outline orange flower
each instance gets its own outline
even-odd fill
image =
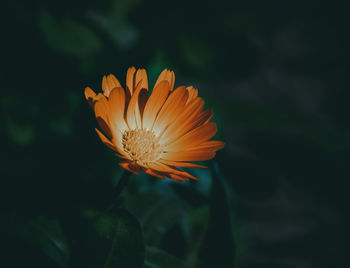
[[[114,75],[104,76],[102,82],[103,93],[96,94],[90,87],[85,87],[85,96],[95,113],[98,122],[104,134],[95,129],[102,142],[114,151],[116,155],[123,159],[119,164],[125,169],[137,174],[142,170],[148,174],[163,179],[167,177],[175,180],[186,181],[190,178],[198,180],[199,179],[175,167],[206,167],[188,161],[201,161],[213,158],[217,150],[223,148],[224,143],[220,141],[209,141],[217,131],[216,124],[210,121],[213,115],[212,109],[203,111],[204,101],[198,96],[198,90],[191,87],[181,86],[173,90],[175,79],[174,72],[165,69],[158,78],[152,92],[148,98],[148,79],[145,69],[136,69],[132,67],[128,69],[126,80],[126,92]]]

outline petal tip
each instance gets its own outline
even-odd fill
[[[85,87],[84,93],[86,98],[87,99],[92,98],[96,96],[96,93],[89,87]]]

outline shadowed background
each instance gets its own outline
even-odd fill
[[[348,66],[349,62],[346,9],[333,3],[310,1],[215,1],[208,4],[183,1],[172,2],[131,0],[89,1],[16,1],[3,3],[0,73],[1,77],[1,179],[0,194],[2,211],[0,221],[1,267],[90,267],[103,267],[106,255],[104,246],[98,246],[93,228],[88,227],[88,219],[109,205],[113,188],[121,174],[117,157],[99,141],[94,129],[98,124],[83,95],[84,86],[100,91],[102,76],[113,72],[124,86],[127,67],[147,68],[151,88],[163,68],[175,70],[176,85],[193,85],[215,113],[214,120],[218,126],[216,138],[226,142],[226,147],[220,151],[208,170],[189,170],[201,178],[201,182],[176,183],[169,180],[163,181],[143,175],[133,176],[124,194],[122,205],[139,219],[147,248],[145,267],[218,267],[275,268],[347,267],[348,237],[348,191],[347,187],[350,143]]]

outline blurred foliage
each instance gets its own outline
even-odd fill
[[[113,267],[120,267],[124,266],[129,267],[141,267],[144,262],[145,249],[144,246],[141,227],[137,219],[133,215],[126,211],[117,211],[116,213],[99,215],[94,221],[94,225],[99,235],[111,241],[110,247],[104,267],[108,268]]]
[[[207,230],[200,249],[198,261],[199,263],[198,267],[214,267],[220,259],[220,265],[224,267],[234,267],[235,263],[236,248],[233,233],[232,209],[230,207],[231,202],[230,202],[226,185],[223,178],[219,174],[217,164],[213,169],[213,183],[211,200],[210,205],[210,215]],[[222,245],[219,247],[214,247],[211,245]]]
[[[182,261],[175,257],[161,250],[155,248],[149,247],[147,248],[146,249],[146,258],[144,266],[145,268],[150,267],[162,267],[177,268],[188,267]]]
[[[72,20],[68,18],[60,21],[54,19],[54,18],[47,10],[43,10],[40,15],[40,21],[39,25],[44,36],[48,43],[52,48],[60,53],[83,60],[93,56],[95,54],[101,50],[101,42],[95,34],[87,27]]]
[[[16,255],[5,256],[6,259],[1,262],[5,264],[7,262],[12,268],[21,263],[17,258],[22,259],[23,263],[30,261],[31,251],[36,253],[41,252],[46,255],[59,267],[67,267],[70,254],[70,250],[61,228],[59,222],[42,217],[39,217],[28,219],[18,216],[10,215],[2,215],[1,220],[1,229],[2,237],[7,237],[16,248],[16,243],[21,244],[25,244],[35,249],[31,249],[22,256],[14,256]],[[21,253],[21,251],[17,249],[16,252]]]
[[[1,139],[1,166],[0,267],[216,267],[270,268],[313,267],[348,267],[347,249],[349,230],[347,183],[350,149],[348,63],[347,8],[334,3],[314,1],[227,1],[203,2],[179,0],[175,3],[136,0],[80,1],[31,1],[17,0],[3,3],[0,73],[2,93],[0,97]],[[113,201],[113,188],[123,173],[117,164],[118,159],[98,140],[94,131],[96,121],[83,96],[83,88],[88,85],[96,91],[100,90],[102,76],[113,72],[124,85],[127,67],[146,67],[151,86],[164,68],[174,69],[176,76],[176,85],[192,85],[198,87],[207,107],[213,108],[218,129],[217,139],[225,140],[226,145],[208,169],[189,170],[202,181],[183,183],[159,180],[145,175],[132,176],[127,188],[113,209],[107,210]]]

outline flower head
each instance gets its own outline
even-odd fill
[[[165,69],[159,76],[150,95],[148,91],[148,78],[145,70],[132,67],[128,69],[126,80],[126,90],[123,89],[120,83],[114,75],[104,76],[102,80],[102,93],[97,94],[89,87],[85,87],[85,95],[88,102],[93,109],[102,132],[95,129],[102,142],[114,151],[116,155],[123,159],[119,164],[125,169],[137,174],[142,170],[148,174],[163,179],[167,177],[175,180],[186,181],[190,179],[199,179],[176,167],[205,167],[190,162],[207,160],[213,158],[217,150],[223,148],[224,143],[220,141],[210,141],[217,131],[216,124],[210,121],[213,115],[212,110],[203,110],[204,102],[198,95],[198,90],[191,87],[180,86],[174,90],[175,77],[174,72]]]

